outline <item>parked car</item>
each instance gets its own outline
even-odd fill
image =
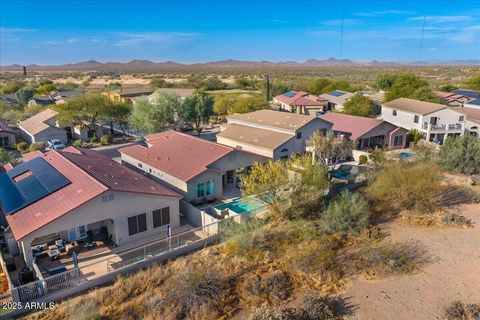
[[[52,139],[47,141],[49,147],[54,150],[61,150],[65,148],[66,147],[63,143],[63,142],[58,139]]]

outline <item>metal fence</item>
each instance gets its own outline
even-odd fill
[[[82,275],[79,268],[74,268],[60,274],[47,277],[42,280],[38,280],[12,289],[12,295],[17,294],[19,302],[25,302],[32,301],[52,293],[71,288],[77,285],[82,282],[86,281]]]

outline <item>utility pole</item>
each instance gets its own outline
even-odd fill
[[[424,16],[422,31],[421,36],[419,52],[418,62],[420,63],[422,58],[422,54],[423,46],[424,36],[426,21],[426,16]]]
[[[342,57],[343,41],[344,22],[344,13],[342,13],[341,25],[340,42],[339,55],[339,59],[343,58]]]
[[[268,103],[270,100],[270,86],[269,75],[267,74],[265,75],[266,81],[266,99]]]

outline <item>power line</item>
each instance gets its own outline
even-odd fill
[[[424,16],[423,24],[422,29],[420,45],[419,52],[418,62],[420,63],[422,58],[423,45],[425,29],[426,20],[426,16]]]

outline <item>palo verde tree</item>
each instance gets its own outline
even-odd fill
[[[329,132],[325,134],[318,133],[311,136],[307,143],[313,154],[313,159],[317,159],[323,164],[330,168],[335,166],[339,161],[344,159],[351,155],[354,145],[353,141],[344,137],[336,136],[333,132]]]
[[[179,96],[162,92],[157,92],[151,101],[144,99],[140,99],[135,106],[129,123],[134,127],[146,133],[154,133],[160,131],[164,131],[167,125],[174,123],[175,110],[179,109],[180,103]]]
[[[13,165],[19,162],[19,160],[12,151],[11,153],[3,148],[0,148],[0,165],[4,165],[8,163],[10,163]]]
[[[177,110],[178,117],[185,122],[192,124],[194,128],[197,132],[199,137],[203,128],[201,124],[207,123],[209,119],[213,112],[213,108],[214,100],[212,96],[204,92],[196,92],[186,98]]]
[[[103,113],[105,120],[109,123],[110,127],[110,131],[111,135],[114,135],[114,124],[117,123],[124,134],[126,133],[123,126],[127,123],[132,111],[132,106],[128,104],[119,102],[112,102],[108,104]]]
[[[449,138],[445,140],[445,142],[440,149],[439,156],[440,165],[445,169],[453,172],[470,175],[476,174],[480,174],[480,142],[476,137],[470,136],[463,136],[461,137]]]
[[[374,108],[373,110],[374,105],[373,101],[369,98],[360,93],[356,94],[344,104],[344,108],[343,112],[350,115],[366,117],[374,117]]]
[[[87,94],[75,96],[66,103],[55,105],[53,108],[59,113],[58,118],[58,122],[65,124],[79,125],[87,128],[91,130],[96,138],[99,138],[96,130],[98,121],[106,119],[106,110],[108,110],[112,102],[107,97],[96,94],[87,93]]]
[[[15,95],[17,99],[22,105],[26,105],[30,99],[31,100],[34,96],[34,90],[28,87],[26,87],[19,89],[15,94]]]

